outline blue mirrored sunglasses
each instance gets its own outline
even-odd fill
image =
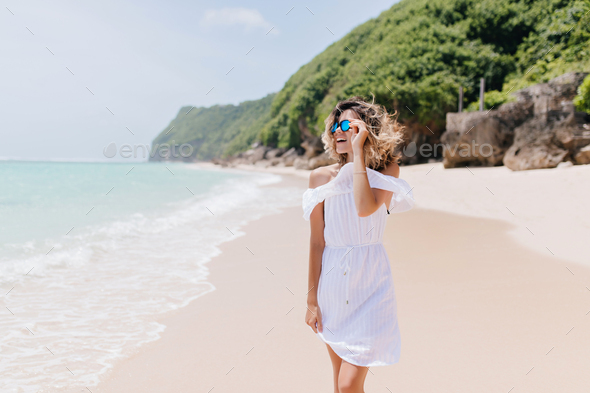
[[[334,123],[334,124],[331,131],[333,132],[334,134],[339,126],[342,131],[348,131],[350,128],[350,121],[348,120],[344,120],[339,123],[338,122]]]

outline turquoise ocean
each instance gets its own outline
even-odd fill
[[[300,205],[302,189],[287,187],[272,187],[282,180],[278,174],[203,168],[183,163],[100,163],[0,161],[0,300],[2,307],[0,346],[0,392],[56,392],[67,388],[95,386],[116,361],[131,355],[144,343],[158,339],[165,326],[155,321],[162,313],[179,308],[215,289],[214,284],[207,281],[207,263],[220,252],[218,246],[245,233],[240,229],[249,222],[287,207]]]

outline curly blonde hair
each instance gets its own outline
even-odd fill
[[[371,103],[366,102],[363,97],[355,96],[344,101],[340,101],[325,120],[325,129],[321,138],[325,149],[330,157],[337,160],[341,167],[346,163],[346,154],[340,154],[336,152],[336,145],[331,130],[334,124],[339,121],[340,114],[349,109],[353,110],[366,125],[369,133],[364,144],[364,161],[366,166],[377,171],[381,170],[391,163],[397,163],[401,157],[399,149],[403,142],[403,126],[397,122],[397,114],[389,115],[384,107],[375,103],[373,98]]]

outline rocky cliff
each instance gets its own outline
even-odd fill
[[[498,109],[481,112],[447,113],[447,127],[441,138],[443,146],[443,161],[445,168],[469,165],[495,166],[503,164],[513,170],[520,170],[556,167],[560,162],[569,161],[575,164],[585,164],[590,162],[590,116],[584,112],[576,112],[573,102],[577,89],[588,73],[568,73],[544,83],[535,85],[515,92],[516,101],[501,105]]]

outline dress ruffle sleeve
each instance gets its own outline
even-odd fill
[[[399,213],[407,211],[413,208],[415,201],[413,197],[412,189],[406,181],[392,176],[386,175],[374,170],[367,168],[367,172],[369,183],[372,188],[384,189],[393,192],[393,194],[389,208],[389,213]]]
[[[329,182],[321,186],[314,188],[308,188],[302,196],[303,218],[308,221],[315,206],[329,197],[349,192],[352,192],[352,187],[353,167],[352,163],[347,163],[341,169],[337,176]],[[411,209],[414,205],[414,200],[411,187],[405,180],[386,175],[374,170],[367,168],[367,175],[371,188],[377,188],[392,191],[393,195],[389,208],[390,213],[400,213]]]
[[[352,165],[346,164],[343,167],[335,178],[325,184],[315,188],[308,188],[304,193],[302,199],[302,205],[304,213],[303,218],[308,221],[310,220],[310,216],[316,205],[322,202],[329,197],[346,193],[352,191],[352,182],[350,181],[352,177]]]
[[[322,202],[329,197],[345,193],[350,191],[347,187],[343,187],[343,183],[340,178],[336,178],[324,185],[312,189],[310,188],[305,191],[302,198],[302,205],[304,213],[303,218],[308,221],[310,220],[310,216],[316,205]]]
[[[304,213],[303,218],[309,222],[311,213],[317,204],[321,202],[325,199],[325,196],[321,194],[322,188],[320,187],[312,189],[310,188],[305,191],[302,198],[302,204]]]

